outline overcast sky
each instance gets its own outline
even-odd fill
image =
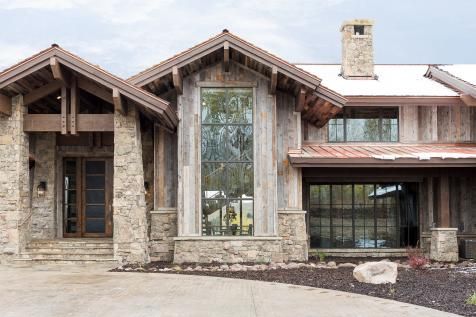
[[[216,34],[226,28],[247,40],[291,62],[340,63],[340,25],[345,19],[368,18],[375,20],[374,32],[375,58],[377,63],[476,63],[476,0],[328,0],[300,1],[268,0],[253,1],[243,0],[197,1],[153,0],[0,0],[0,70],[50,45],[56,43],[90,61],[122,77],[128,77]]]

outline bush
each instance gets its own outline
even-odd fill
[[[409,248],[408,250],[407,248],[408,264],[414,269],[420,269],[424,267],[426,265],[430,263],[429,259],[424,256],[421,249],[417,248]]]
[[[323,252],[318,252],[319,261],[321,262],[325,262],[326,257],[327,255]]]
[[[469,296],[467,300],[466,299],[466,304],[471,305],[476,305],[476,292],[473,292],[473,294]]]

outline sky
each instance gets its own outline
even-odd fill
[[[200,42],[226,29],[290,62],[297,63],[340,63],[341,54],[340,27],[343,21],[356,18],[366,18],[374,20],[374,54],[376,63],[432,63],[476,63],[476,0],[298,0],[289,1],[281,0],[224,0],[218,1],[194,0],[0,0],[0,70],[5,68],[55,43],[91,62],[117,75],[126,78]]]

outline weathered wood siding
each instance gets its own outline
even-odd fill
[[[468,107],[464,105],[456,106],[429,106],[405,105],[399,107],[399,141],[403,143],[447,143],[476,142],[476,108]],[[319,129],[310,124],[303,123],[303,140],[325,143],[328,141],[328,129],[327,125]]]
[[[302,209],[302,179],[301,168],[296,168],[291,166],[288,160],[288,150],[299,148],[301,143],[301,118],[300,113],[294,112],[295,106],[295,98],[291,95],[280,92],[276,94],[277,112],[277,154],[278,160],[277,165],[278,209]]]
[[[269,79],[246,69],[232,62],[229,73],[224,73],[222,63],[205,69],[183,79],[183,95],[178,96],[178,110],[180,121],[178,132],[178,236],[189,236],[200,235],[201,215],[200,184],[201,180],[200,173],[200,138],[201,134],[200,123],[200,86],[204,83],[217,87],[231,86],[242,87],[254,87],[254,100],[255,104],[253,129],[254,137],[254,230],[255,236],[271,236],[277,234],[277,192],[276,125],[276,107],[275,96],[269,94]]]

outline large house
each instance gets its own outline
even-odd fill
[[[436,261],[457,261],[458,247],[476,235],[476,65],[374,65],[372,21],[354,20],[342,24],[342,64],[292,64],[240,38],[227,30],[126,80],[120,78],[54,45],[0,73],[0,257],[3,261],[95,261],[146,262],[152,259],[183,262],[260,262],[303,261],[316,252],[346,256],[388,256],[405,254],[407,247],[421,247]]]

